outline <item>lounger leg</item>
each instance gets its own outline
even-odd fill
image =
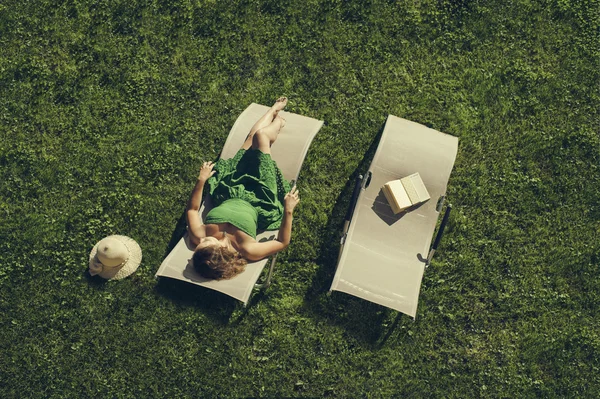
[[[269,287],[271,283],[272,273],[273,275],[274,268],[276,261],[277,255],[276,253],[273,257],[267,276],[264,282],[255,284],[255,288],[261,289],[265,289]]]

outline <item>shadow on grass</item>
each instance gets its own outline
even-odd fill
[[[177,222],[174,230],[171,237],[164,254],[163,253],[162,259],[166,258],[166,257],[173,249],[184,235],[187,229],[186,213],[184,209],[181,215]]]
[[[192,284],[179,280],[166,277],[160,277],[155,287],[155,292],[161,296],[167,298],[179,306],[186,307],[192,307],[197,309],[220,324],[234,326],[240,324],[255,304],[263,300],[268,295],[264,289],[255,289],[246,305],[234,298],[220,292]]]
[[[242,306],[237,300],[219,292],[182,281],[165,277],[160,277],[155,287],[155,292],[159,295],[168,299],[179,306],[184,307],[192,307],[201,311],[216,322],[225,325],[230,323],[232,316],[237,309]]]
[[[333,280],[340,247],[338,238],[341,238],[345,215],[349,206],[356,179],[358,175],[366,173],[377,149],[383,132],[383,125],[365,154],[362,161],[348,180],[344,188],[338,197],[330,219],[323,233],[325,237],[333,237],[337,240],[324,240],[319,252],[320,255],[316,262],[320,266],[305,297],[305,302],[307,310],[316,317],[324,319],[330,323],[344,327],[351,336],[373,347],[380,347],[387,341],[398,324],[413,321],[409,317],[384,307],[341,292],[329,292],[329,288]]]

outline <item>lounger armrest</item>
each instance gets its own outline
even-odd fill
[[[449,218],[450,213],[452,209],[452,204],[449,203],[446,208],[442,221],[435,239],[427,258],[426,267],[428,267],[434,254],[435,253],[443,235],[445,228]]]
[[[354,211],[361,188],[363,179],[363,175],[359,175],[355,180],[355,184],[352,195],[350,205],[347,211],[345,218],[346,221],[350,221],[354,212]]]
[[[352,195],[351,199],[350,204],[346,213],[345,218],[344,224],[341,235],[340,244],[341,245],[340,250],[341,252],[341,247],[343,247],[351,221],[363,183],[364,179],[362,175],[358,175],[355,180],[355,184]]]

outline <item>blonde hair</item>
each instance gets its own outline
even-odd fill
[[[195,251],[192,258],[193,266],[196,271],[203,277],[218,280],[229,279],[244,271],[248,261],[242,257],[237,251],[225,247],[217,246],[206,246]]]

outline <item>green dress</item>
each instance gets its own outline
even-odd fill
[[[215,174],[207,181],[209,193],[214,206],[205,217],[205,224],[230,223],[251,236],[256,238],[256,231],[273,230],[279,229],[283,215],[283,204],[285,194],[290,191],[290,183],[284,179],[282,173],[270,155],[254,149],[245,150],[241,149],[231,159],[220,159],[214,166]]]

